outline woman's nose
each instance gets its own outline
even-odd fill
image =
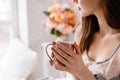
[[[78,3],[78,0],[73,0],[73,2]]]

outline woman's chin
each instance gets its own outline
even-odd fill
[[[81,14],[81,17],[85,18],[86,17],[89,15]]]
[[[89,14],[81,13],[81,17],[84,17],[82,18],[89,16],[93,14]]]

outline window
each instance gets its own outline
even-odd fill
[[[1,58],[5,53],[6,50],[8,46],[9,40],[9,31],[11,27],[12,17],[12,11],[11,0],[0,0],[0,60]]]
[[[0,21],[10,21],[11,19],[12,12],[11,5],[11,0],[0,0]]]

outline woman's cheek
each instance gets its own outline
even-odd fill
[[[79,10],[82,17],[84,17],[88,16],[92,14],[94,5],[92,1],[90,0],[78,0],[78,7],[80,7],[80,10]]]

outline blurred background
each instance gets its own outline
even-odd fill
[[[32,70],[29,70],[29,75],[27,74],[26,80],[37,80],[42,77],[48,77],[50,76],[56,78],[61,78],[66,77],[66,73],[64,72],[58,71],[53,68],[50,66],[48,61],[49,59],[46,55],[44,50],[47,43],[48,43],[54,40],[54,41],[59,37],[55,35],[48,34],[51,30],[47,29],[50,31],[46,31],[46,21],[48,17],[49,16],[46,16],[44,12],[45,10],[47,11],[49,7],[57,2],[60,2],[57,0],[58,1],[48,0],[0,0],[0,64],[2,60],[6,55],[10,46],[10,42],[15,38],[19,39],[19,40],[23,45],[28,47],[31,50],[35,52],[37,60],[33,61],[34,65],[34,69],[33,67]],[[63,35],[60,37],[58,38],[62,38],[61,37],[71,42],[74,40],[74,33],[70,33],[67,35]],[[26,51],[25,51],[20,54],[26,54]],[[15,50],[20,47],[18,46],[13,50]],[[62,0],[63,2],[67,2],[66,0]],[[74,27],[76,23],[74,21]],[[0,72],[1,75],[3,73],[1,72]],[[5,73],[9,75],[7,72]],[[25,73],[24,70],[23,72]],[[14,51],[13,52],[14,54]],[[12,61],[11,62],[12,64]]]

